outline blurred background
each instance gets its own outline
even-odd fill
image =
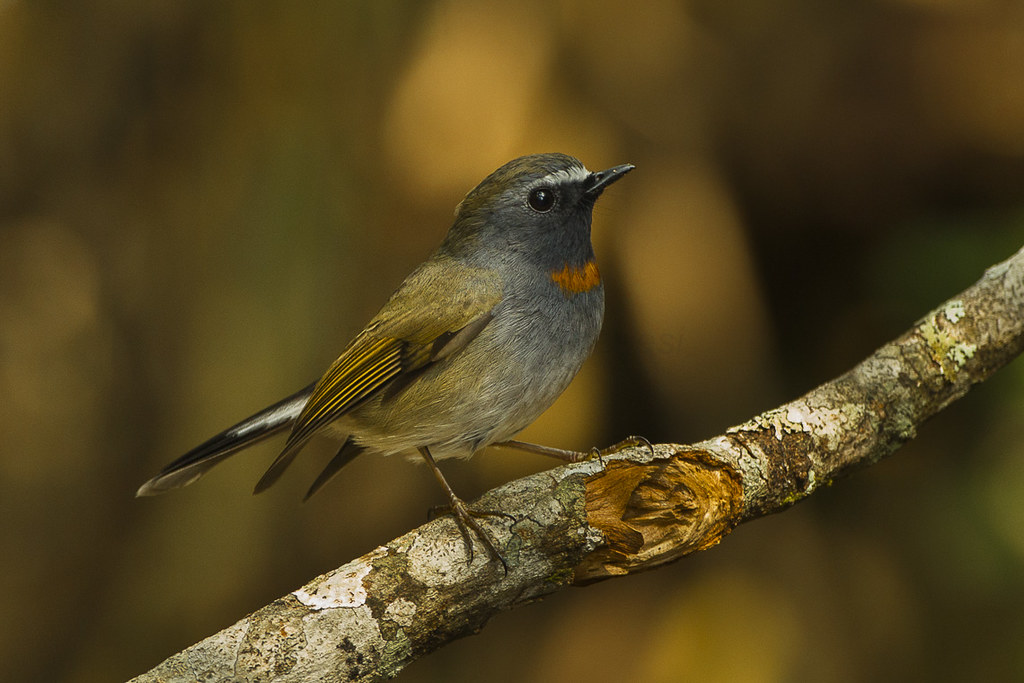
[[[603,341],[571,388],[523,438],[581,450],[634,434],[685,444],[714,435],[843,372],[1024,244],[1024,4],[1010,0],[734,1],[647,2],[455,0],[311,4],[226,2],[0,2],[0,592],[4,597],[0,658],[10,680],[99,682],[127,679],[305,582],[420,524],[441,493],[426,469],[397,459],[361,458],[306,505],[300,498],[333,449],[314,442],[275,488],[256,498],[249,492],[282,443],[270,441],[216,468],[199,483],[164,497],[134,500],[135,488],[192,445],[317,378],[411,268],[439,243],[463,194],[500,164],[523,153],[562,150],[596,169],[631,161],[638,169],[600,200],[593,234],[609,298]],[[1020,680],[1024,673],[1024,365],[1017,361],[935,419],[900,452],[781,514],[740,527],[719,547],[657,571],[568,591],[494,619],[485,630],[409,666],[403,680],[566,680],[842,681],[928,679]],[[467,500],[502,482],[553,466],[547,459],[497,449],[445,468],[453,485]]]

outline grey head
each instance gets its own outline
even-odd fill
[[[593,259],[590,232],[593,205],[604,189],[634,168],[629,163],[598,172],[590,172],[577,158],[559,153],[548,153],[520,157],[505,164],[488,176],[463,199],[456,209],[455,221],[440,250],[471,262],[486,258],[496,250],[504,255],[515,254],[541,266],[555,268],[567,264],[583,264]]]

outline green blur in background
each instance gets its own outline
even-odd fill
[[[610,2],[605,0],[313,3],[219,2],[0,2],[0,595],[0,656],[6,680],[103,682],[129,678],[317,576],[420,524],[440,494],[427,470],[398,459],[359,458],[307,505],[299,499],[333,450],[315,442],[275,488],[255,498],[251,487],[282,445],[276,440],[246,451],[185,490],[149,500],[132,498],[139,484],[197,442],[317,378],[410,270],[441,240],[461,197],[491,170],[520,153],[572,153],[593,169],[631,161],[638,169],[596,207],[594,240],[610,300],[602,342],[573,385],[523,438],[583,450],[638,433],[658,442],[708,438],[841,373],[1024,244],[1024,12],[1020,3],[964,0]],[[1024,666],[1024,371],[1018,361],[939,416],[894,457],[823,490],[786,513],[741,527],[719,547],[658,571],[569,591],[494,619],[484,631],[416,662],[402,674],[409,681],[493,680],[796,681],[1021,680]],[[542,458],[496,449],[445,467],[454,488],[469,499],[495,485],[553,465]]]

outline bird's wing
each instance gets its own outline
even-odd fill
[[[305,495],[303,501],[307,500],[318,491],[327,483],[347,464],[360,454],[365,449],[357,445],[350,436],[344,443],[332,459],[324,468],[310,487]]]
[[[273,484],[313,434],[378,392],[409,379],[432,364],[459,352],[483,330],[492,318],[494,308],[501,299],[501,280],[492,272],[457,264],[449,259],[435,257],[411,274],[364,330],[353,341],[316,384],[310,397],[296,420],[284,449],[254,489],[259,492]]]

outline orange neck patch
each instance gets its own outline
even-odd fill
[[[601,284],[601,277],[596,262],[589,261],[581,267],[574,267],[566,264],[563,269],[551,272],[551,280],[556,283],[566,296],[570,296],[589,291]]]

